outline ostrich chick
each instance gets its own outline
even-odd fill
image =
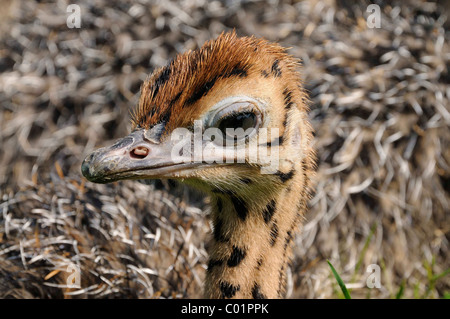
[[[82,165],[82,174],[92,182],[105,183],[126,179],[177,179],[205,191],[211,196],[213,232],[205,283],[204,294],[206,298],[279,298],[285,295],[286,273],[291,254],[293,238],[299,228],[311,191],[311,178],[315,170],[315,154],[311,146],[312,129],[307,117],[307,96],[302,88],[298,71],[299,63],[277,44],[253,37],[239,37],[233,32],[221,34],[216,40],[209,41],[196,51],[189,51],[176,57],[166,66],[154,72],[142,86],[139,104],[133,115],[132,133],[111,146],[99,149],[87,156]]]

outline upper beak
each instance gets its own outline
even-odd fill
[[[137,130],[120,140],[111,146],[102,148],[95,151],[86,157],[82,164],[81,169],[83,175],[90,181],[98,183],[106,183],[124,179],[168,178],[177,177],[180,171],[185,171],[192,167],[198,166],[198,164],[192,163],[183,163],[177,162],[172,159],[172,145],[169,141],[160,143],[146,137],[147,130]]]

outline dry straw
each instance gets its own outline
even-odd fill
[[[301,233],[296,240],[295,254],[288,277],[288,297],[327,298],[339,296],[339,289],[326,261],[330,260],[345,283],[352,287],[352,298],[441,297],[450,289],[449,275],[441,275],[448,268],[450,147],[450,73],[450,36],[443,9],[433,2],[413,1],[381,1],[381,29],[369,29],[366,24],[368,2],[338,1],[157,1],[77,1],[82,9],[82,29],[68,29],[65,23],[67,1],[17,1],[2,13],[0,59],[0,297],[97,298],[200,297],[206,259],[205,241],[210,230],[207,200],[193,192],[164,182],[148,185],[130,181],[98,186],[82,180],[79,169],[81,161],[88,152],[126,134],[129,128],[129,108],[136,104],[140,85],[152,69],[165,63],[178,52],[196,48],[225,29],[235,28],[239,34],[262,36],[291,48],[289,52],[303,60],[303,78],[312,100],[310,115],[315,128],[319,163],[316,193]],[[381,288],[366,288],[366,270],[371,263],[381,267]],[[81,289],[67,288],[68,265],[74,265],[81,270]]]

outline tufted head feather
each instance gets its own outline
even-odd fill
[[[142,86],[139,104],[132,117],[133,128],[143,128],[147,129],[161,123],[165,124],[165,134],[170,132],[176,127],[188,127],[220,97],[224,95],[248,94],[257,96],[261,92],[270,92],[276,82],[282,82],[279,90],[300,91],[298,106],[306,108],[306,97],[298,86],[300,79],[297,70],[300,62],[287,54],[284,48],[277,44],[253,37],[238,37],[235,32],[223,33],[215,40],[208,41],[199,50],[187,52],[177,56],[167,65],[154,72]],[[257,90],[251,88],[250,81],[258,85],[253,85]]]

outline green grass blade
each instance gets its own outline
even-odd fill
[[[327,260],[327,262],[329,265],[333,274],[337,281],[344,295],[345,299],[351,299],[351,297],[344,283],[339,275],[329,260]]]
[[[356,276],[356,274],[359,270],[361,266],[366,253],[372,238],[375,232],[377,225],[376,221],[372,226],[370,230],[369,234],[365,241],[364,245],[359,258],[355,267],[354,275],[355,274]],[[353,281],[354,277],[352,280]]]
[[[395,299],[401,299],[403,295],[406,282],[404,281],[406,280],[403,280],[396,295]]]
[[[450,274],[450,268],[447,269],[443,272],[439,274],[433,276],[431,280],[434,281],[436,281],[444,277],[449,274]]]
[[[419,291],[420,287],[420,282],[417,282],[414,287],[413,294],[414,292],[414,298],[416,299],[420,299]]]

